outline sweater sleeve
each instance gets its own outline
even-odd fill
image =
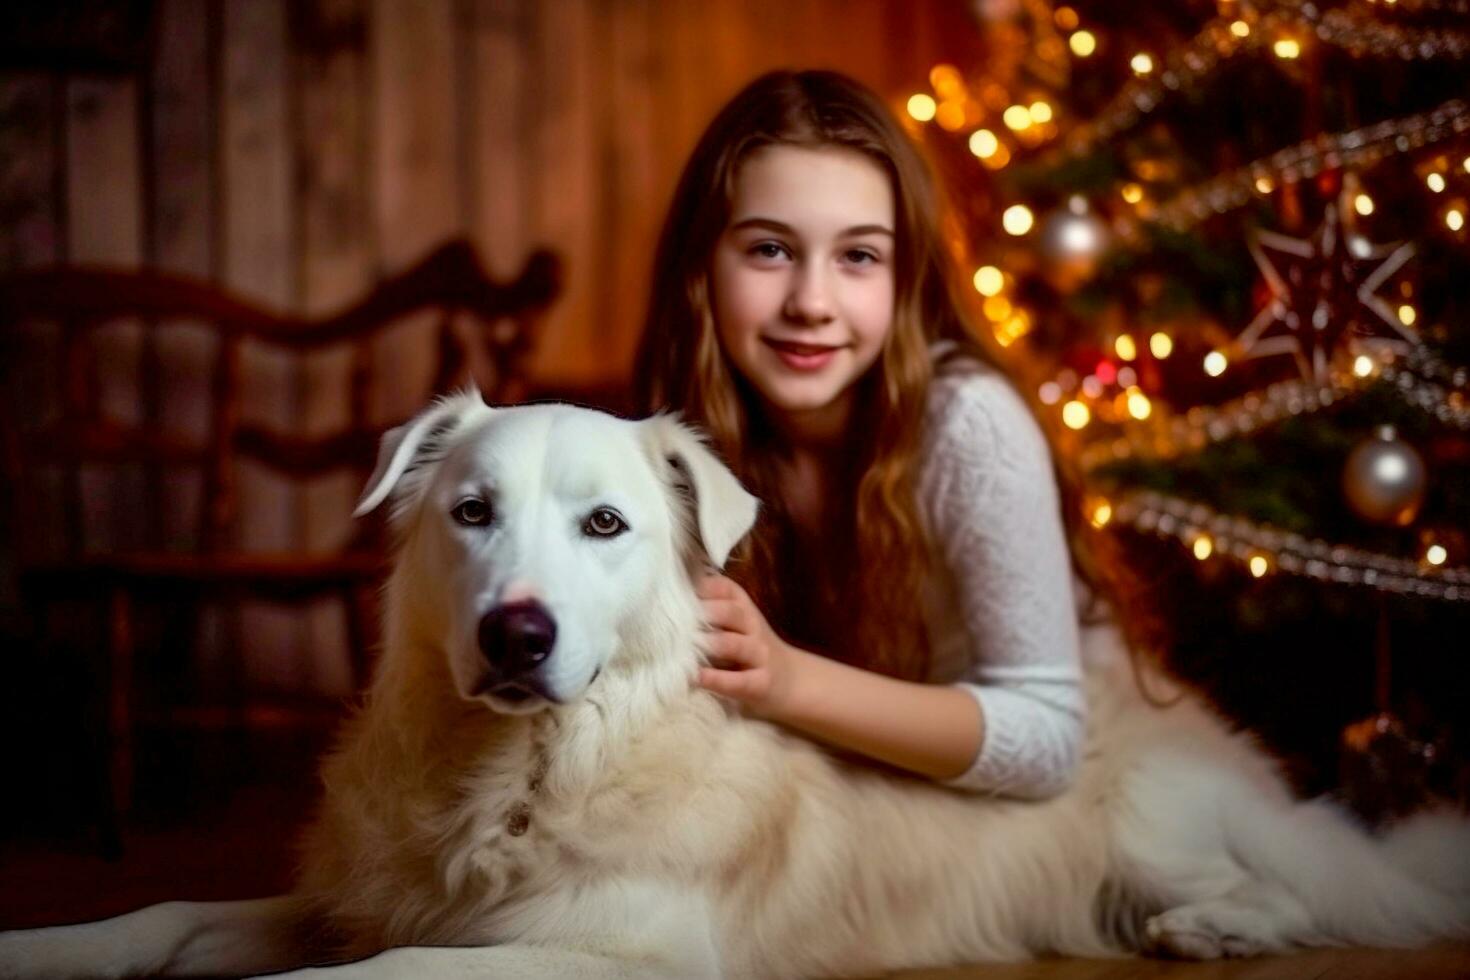
[[[968,770],[948,783],[959,788],[1026,798],[1053,797],[1070,785],[1080,758],[1084,729],[1078,624],[1069,557],[1049,448],[1027,405],[1004,377],[988,369],[935,380],[942,389],[931,406],[925,472],[920,491],[929,514],[936,555],[949,571],[966,637],[968,667],[956,683],[977,699],[986,724],[982,745]]]

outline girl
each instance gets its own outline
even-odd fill
[[[707,431],[717,449],[764,506],[745,561],[701,582],[710,660],[698,683],[762,716],[839,747],[958,787],[1039,799],[1066,788],[1079,758],[1084,725],[1076,609],[1064,522],[1047,443],[1021,397],[973,339],[958,300],[928,169],[878,97],[852,80],[831,72],[770,73],[751,84],[719,113],[698,143],[678,185],[657,252],[648,320],[637,359],[636,394],[644,410],[673,408]]]

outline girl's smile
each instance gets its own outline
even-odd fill
[[[853,384],[877,361],[891,328],[894,308],[895,208],[891,180],[883,167],[861,151],[829,146],[814,148],[777,144],[753,152],[741,165],[734,179],[729,223],[717,241],[711,261],[711,296],[717,334],[731,364],[754,388],[773,421],[795,441],[827,441],[844,430],[853,399]]]

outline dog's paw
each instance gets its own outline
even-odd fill
[[[1145,932],[1151,951],[1157,954],[1195,960],[1256,956],[1274,947],[1274,931],[1268,919],[1257,910],[1222,900],[1178,907],[1151,918],[1146,922]]]

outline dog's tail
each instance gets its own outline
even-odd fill
[[[1373,837],[1350,820],[1337,806],[1324,800],[1293,806],[1288,821],[1238,820],[1230,830],[1237,853],[1261,876],[1275,879],[1292,891],[1306,906],[1315,927],[1329,943],[1403,948],[1424,945],[1443,939],[1470,939],[1470,820],[1445,814],[1427,814],[1406,822],[1382,838]]]

